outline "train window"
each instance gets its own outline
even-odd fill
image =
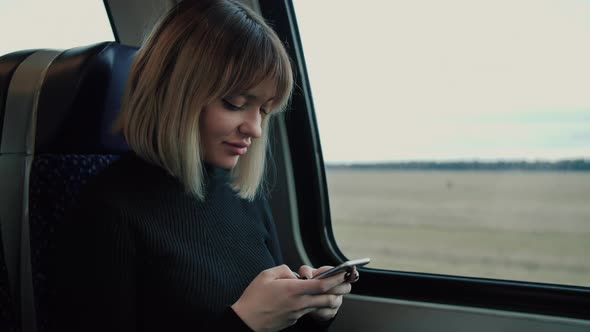
[[[99,0],[83,1],[69,0],[36,1],[4,0],[0,2],[0,31],[4,32],[0,49],[0,56],[17,50],[47,48],[64,49],[105,41],[115,40],[103,2]]]
[[[367,7],[352,1],[297,1],[293,2],[315,108],[327,178],[332,227],[338,248],[349,258],[372,257],[372,268],[569,285],[590,286],[590,240],[590,61],[590,3],[581,1],[464,1],[374,1]]]

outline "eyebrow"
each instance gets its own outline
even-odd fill
[[[261,100],[258,96],[246,93],[244,94],[243,94],[238,95],[245,98],[249,101],[257,101]],[[271,101],[276,97],[274,96],[270,98],[267,100],[263,102],[265,103]]]

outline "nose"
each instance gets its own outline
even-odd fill
[[[262,121],[262,117],[258,109],[254,110],[256,111],[248,112],[244,113],[245,116],[242,122],[238,128],[239,132],[243,135],[252,138],[257,138],[261,137],[262,133],[261,123]]]

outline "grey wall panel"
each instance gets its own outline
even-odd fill
[[[155,24],[160,18],[164,14],[175,5],[175,0],[128,0],[124,1],[114,0],[105,0],[109,8],[112,24],[119,38],[119,42],[125,45],[139,47],[152,29]]]
[[[416,332],[438,332],[442,331],[465,332],[495,332],[499,331],[508,332],[534,331],[539,332],[590,332],[590,321],[554,317],[475,308],[383,299],[361,296],[349,295],[345,300],[333,325],[331,331],[353,332],[358,331],[385,332],[393,331]]]

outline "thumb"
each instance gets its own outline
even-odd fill
[[[311,279],[313,276],[315,269],[311,267],[306,265],[302,265],[299,269],[298,272],[301,277],[304,277],[308,279]]]

